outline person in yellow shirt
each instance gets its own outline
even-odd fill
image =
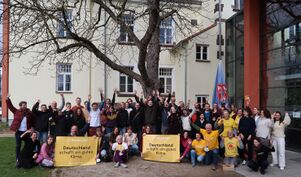
[[[212,170],[216,170],[218,162],[219,144],[218,139],[220,132],[224,131],[223,130],[223,124],[222,127],[221,125],[219,130],[212,130],[212,125],[209,123],[206,124],[205,129],[202,129],[195,124],[193,123],[191,123],[192,127],[194,128],[202,134],[206,143],[206,150],[205,163],[206,165],[210,165],[212,162],[213,164]]]
[[[217,125],[217,127],[219,127],[223,125],[224,129],[222,133],[219,135],[224,138],[228,136],[227,133],[230,129],[232,131],[234,127],[235,123],[234,119],[230,118],[229,113],[229,111],[228,110],[224,110],[223,113],[223,118],[218,118]]]
[[[190,151],[192,166],[195,167],[196,165],[196,159],[198,162],[202,162],[204,159],[206,154],[205,150],[206,146],[206,141],[201,138],[201,134],[200,133],[196,133],[196,139],[194,140],[193,141],[191,145],[192,150]]]
[[[238,135],[239,131],[238,133],[238,127],[240,119],[243,117],[243,111],[240,107],[237,111],[237,115],[235,116],[233,117],[235,117],[234,121],[235,121],[234,125],[233,129],[234,128],[233,132],[235,136]]]
[[[234,135],[233,131],[229,130],[228,133],[228,137],[223,138],[220,145],[221,145],[222,149],[224,146],[225,150],[225,157],[224,162],[227,166],[236,165],[237,163],[237,157],[239,156],[238,149],[243,149],[244,147],[242,142],[239,136],[234,137]]]

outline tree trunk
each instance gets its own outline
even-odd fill
[[[158,90],[160,87],[160,83],[158,75],[159,61],[160,50],[159,31],[159,25],[157,25],[156,29],[154,32],[150,42],[148,46],[148,50],[146,56],[146,67],[149,80],[149,85],[147,84],[143,84],[143,86],[144,96],[146,97],[150,95],[151,95],[153,90]]]

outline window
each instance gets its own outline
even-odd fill
[[[65,25],[67,25],[68,29],[72,30],[71,29],[72,25],[72,10],[70,9],[68,10],[65,11],[65,12],[67,24],[66,24],[65,23],[64,16],[62,12],[59,15],[59,20],[57,24],[57,36],[60,37],[65,37],[69,36],[69,33],[65,26]]]
[[[198,21],[195,19],[191,19],[191,25],[193,26],[197,26],[198,25]]]
[[[71,90],[71,64],[65,64],[59,63],[61,64],[57,64],[56,68],[57,72],[56,85],[57,88],[55,89],[59,92],[70,92]]]
[[[120,93],[132,93],[134,89],[133,88],[133,79],[126,75],[127,74],[120,73],[119,80],[119,89]],[[130,66],[126,68],[128,68],[128,69],[132,70],[135,68],[131,66]]]
[[[196,44],[196,60],[205,60],[205,61],[209,60],[208,54],[210,53],[208,51],[209,45],[200,44]]]
[[[128,33],[127,33],[125,28],[124,27],[120,27],[120,33],[119,42],[124,43],[128,43],[133,42],[133,39],[130,38]],[[127,26],[133,31],[134,29],[134,15],[130,14],[125,14],[127,15],[123,15],[122,19]]]
[[[224,40],[223,35],[217,35],[216,44],[217,45],[219,45],[219,40],[221,36],[221,45],[224,45]]]
[[[202,105],[206,103],[208,101],[209,95],[196,95],[196,102]]]
[[[161,21],[160,26],[160,44],[165,45],[172,45],[173,41],[173,21],[172,17],[169,17]]]
[[[242,10],[244,5],[244,0],[234,0],[234,5],[232,6],[233,10]]]
[[[214,13],[219,12],[219,5],[218,2],[215,6]],[[224,4],[221,4],[221,12],[223,12]]]
[[[159,91],[162,93],[167,93],[168,91],[171,92],[172,90],[172,70],[174,69],[170,68],[159,68],[159,75],[160,83],[160,87]]]

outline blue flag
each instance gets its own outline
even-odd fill
[[[229,106],[228,99],[228,92],[225,80],[225,74],[224,72],[222,60],[220,60],[218,64],[215,83],[213,94],[212,105],[215,103],[217,103],[220,108],[223,103],[227,107]]]

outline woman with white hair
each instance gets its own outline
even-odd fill
[[[117,163],[113,166],[116,167],[116,168],[120,166],[121,166],[125,168],[127,168],[127,165],[125,163],[127,159],[127,157],[128,145],[122,141],[122,135],[118,135],[116,138],[116,142],[112,145],[112,149],[114,152],[114,156],[113,161]]]

